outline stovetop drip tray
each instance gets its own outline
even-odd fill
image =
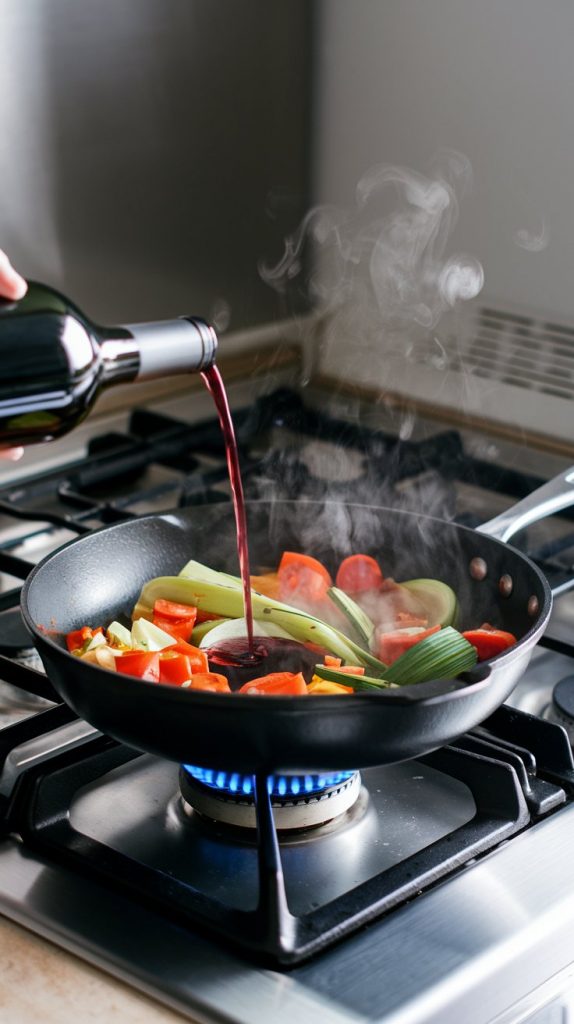
[[[574,781],[569,746],[559,747],[563,730],[546,722],[547,736],[538,742],[537,755],[553,759],[546,772],[533,753],[504,738],[506,730],[526,737],[531,716],[504,707],[487,726],[420,760],[361,771],[361,795],[348,811],[318,827],[277,834],[265,776],[255,778],[258,832],[214,822],[200,813],[185,811],[178,784],[178,766],[132,750],[96,733],[69,751],[57,752],[22,772],[4,809],[4,830],[20,835],[28,848],[94,878],[184,927],[205,929],[265,962],[284,967],[300,962],[417,895],[524,828],[530,821],[562,804]],[[32,719],[13,727],[13,739],[25,738],[34,728]]]

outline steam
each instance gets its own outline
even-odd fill
[[[294,233],[285,240],[283,255],[274,265],[260,265],[261,278],[284,297],[311,268],[307,285],[322,320],[320,336],[322,368],[328,373],[331,352],[337,356],[337,373],[352,375],[358,360],[364,360],[379,402],[386,403],[385,393],[392,390],[397,361],[420,361],[420,353],[435,369],[448,371],[449,356],[441,337],[443,318],[457,316],[461,305],[479,295],[485,280],[480,260],[463,252],[449,250],[448,243],[459,216],[461,201],[472,185],[471,164],[463,154],[450,150],[439,153],[427,175],[401,166],[382,164],[368,170],[359,180],[352,208],[321,205],[310,210]],[[455,487],[436,470],[420,466],[403,490],[395,462],[403,452],[365,442],[360,472],[316,445],[311,452],[300,444],[296,451],[287,449],[270,459],[257,496],[272,502],[268,517],[268,545],[309,551],[333,567],[345,555],[362,550],[378,557],[384,574],[399,580],[428,575],[456,578],[460,560],[460,535],[449,535],[448,552],[444,548],[444,521],[455,518]],[[385,405],[383,418],[394,420],[394,430],[402,442],[408,441],[415,429],[414,410]],[[385,506],[404,512],[425,512],[427,516],[385,515]],[[281,501],[294,492],[298,502]],[[337,472],[328,464],[337,462]]]
[[[527,251],[534,252],[540,252],[547,248],[549,241],[549,232],[546,224],[543,220],[539,230],[535,231],[524,228],[518,229],[514,235],[514,240],[517,245]]]
[[[305,244],[310,243],[317,268],[310,282],[311,293],[323,311],[332,312],[345,306],[362,307],[364,320],[378,326],[382,337],[390,330],[409,323],[433,331],[444,313],[462,301],[474,298],[482,289],[485,276],[479,260],[465,254],[445,254],[448,238],[458,218],[460,200],[471,184],[472,174],[468,158],[454,151],[445,151],[438,156],[432,175],[426,176],[404,167],[379,165],[367,171],[357,184],[355,207],[350,210],[324,206],[316,207],[309,212],[296,232],[286,240],[283,256],[274,266],[259,266],[263,281],[285,294],[291,281],[302,272]]]

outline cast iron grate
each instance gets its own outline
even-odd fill
[[[310,957],[418,895],[442,879],[533,823],[539,816],[557,809],[573,791],[574,771],[571,748],[563,743],[564,733],[560,727],[504,707],[475,734],[419,760],[468,786],[477,808],[473,818],[439,840],[315,910],[301,916],[294,915],[289,908],[281,861],[281,849],[273,819],[265,775],[255,777],[258,835],[259,901],[254,911],[232,908],[175,877],[108,846],[72,826],[70,808],[75,796],[84,786],[106,777],[107,773],[141,755],[96,733],[74,749],[52,754],[33,768],[22,768],[10,799],[0,805],[6,831],[19,834],[25,845],[78,871],[85,872],[185,926],[207,931],[250,952],[257,959],[286,967]],[[0,747],[0,759],[4,759],[12,742],[24,742],[29,735],[36,735],[40,721],[15,726]],[[35,717],[51,728],[65,720],[66,712],[60,707]],[[513,740],[504,739],[508,728]]]

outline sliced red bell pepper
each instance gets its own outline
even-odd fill
[[[203,622],[215,620],[222,617],[218,614],[209,612],[198,609],[196,617],[196,624],[199,624]]]
[[[194,627],[194,618],[188,618],[183,619],[167,618],[165,619],[158,615],[154,612],[152,623],[166,632],[171,636],[188,642]]]
[[[365,675],[365,668],[361,666],[343,666],[341,658],[326,654],[323,659],[323,665],[329,668],[333,668],[342,673],[357,675]]]
[[[475,647],[479,661],[487,660],[494,657],[516,643],[517,639],[512,633],[496,629],[491,627],[484,626],[478,629],[463,632],[464,638]]]
[[[378,589],[383,581],[383,575],[379,566],[375,559],[370,556],[362,554],[355,554],[344,559],[338,570],[336,578],[336,586],[348,594],[353,594],[365,591]]]
[[[172,636],[188,641],[195,625],[197,614],[197,607],[175,602],[160,598],[154,602],[153,613],[153,623]]]
[[[66,636],[66,642],[68,651],[71,652],[83,648],[93,637],[97,632],[104,632],[100,626],[93,629],[87,626],[85,626],[77,630],[69,632]]]
[[[207,671],[205,672],[198,672],[193,674],[189,683],[185,687],[191,689],[225,693],[231,692],[227,678],[221,674]]]
[[[159,682],[175,685],[181,685],[191,679],[192,675],[192,671],[189,656],[179,653],[171,653],[171,649],[161,652],[159,666]]]
[[[240,688],[239,692],[248,694],[307,695],[307,687],[302,673],[277,672],[251,680]]]
[[[338,666],[331,666],[337,668],[337,671],[345,674],[352,675],[361,676],[365,674],[365,668],[361,666],[344,666],[340,665]],[[327,666],[327,662],[325,660],[324,664]]]
[[[331,576],[325,567],[316,559],[311,556],[297,552],[285,551],[282,556],[278,570],[278,576],[281,599],[287,601],[298,598],[315,601],[324,599],[332,582]]]
[[[401,629],[391,632],[381,633],[378,638],[378,656],[386,665],[390,665],[409,649],[430,635],[440,630],[440,624],[426,629],[418,627]]]
[[[159,652],[138,652],[131,652],[116,656],[115,660],[116,670],[121,673],[137,677],[148,681],[159,682],[160,676],[160,656]]]
[[[190,619],[195,623],[198,610],[196,606],[173,602],[166,599],[159,598],[154,602],[153,613],[163,619],[173,619],[175,620]]]
[[[179,639],[175,645],[170,646],[169,651],[189,656],[192,674],[209,672],[208,657],[206,652],[183,640]]]

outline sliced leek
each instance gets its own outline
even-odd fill
[[[240,618],[244,613],[242,589],[237,578],[222,573],[213,575],[214,570],[198,573],[198,578],[189,576],[169,576],[156,578],[148,582],[142,590],[133,614],[146,617],[158,597],[195,606],[202,610],[227,618]],[[333,627],[302,611],[252,591],[252,605],[254,617],[281,626],[292,637],[302,642],[313,642],[347,662],[363,665],[369,665],[378,673],[384,673],[384,664]],[[191,571],[189,562],[184,571]]]
[[[335,604],[343,613],[366,647],[370,649],[371,643],[375,630],[375,625],[369,617],[363,610],[348,594],[336,587],[330,587],[328,593]]]
[[[403,686],[434,679],[453,678],[473,667],[477,661],[477,651],[458,631],[451,627],[445,627],[415,644],[388,667],[385,672],[385,679]]]
[[[314,675],[325,680],[338,683],[349,686],[358,691],[370,691],[388,689],[397,686],[397,684],[389,682],[385,679],[380,679],[364,675],[356,675],[349,673],[345,673],[336,669],[321,665],[314,666]]]

